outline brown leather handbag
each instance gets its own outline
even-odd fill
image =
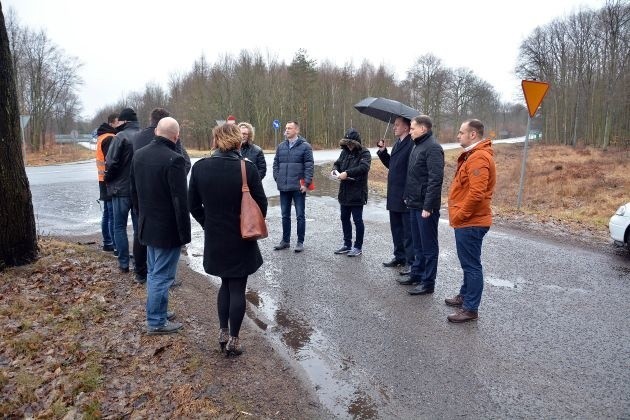
[[[251,195],[247,182],[245,164],[245,162],[241,159],[242,187],[242,195],[240,219],[240,225],[241,235],[244,240],[254,240],[263,239],[268,236],[268,229],[260,208]]]

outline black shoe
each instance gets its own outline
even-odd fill
[[[103,245],[102,250],[106,252],[114,252],[115,250],[114,246],[112,245]]]
[[[135,281],[139,284],[145,284],[147,279],[146,274],[144,275],[137,273],[135,275]]]
[[[419,286],[407,291],[411,295],[423,295],[430,294],[434,293],[434,288],[430,288],[425,285],[421,284],[417,285]]]
[[[163,325],[159,327],[147,327],[147,335],[160,335],[171,334],[175,333],[180,330],[184,326],[180,323],[168,321]]]
[[[286,249],[290,247],[290,244],[287,242],[281,241],[278,245],[274,246],[274,250],[281,250]]]
[[[420,282],[407,277],[399,280],[397,280],[400,285],[419,285],[420,283]]]
[[[394,258],[391,261],[383,263],[383,266],[388,267],[400,267],[405,265],[405,261]]]
[[[411,274],[411,266],[409,265],[405,265],[399,273],[402,276],[406,276]]]
[[[123,273],[129,273],[129,267],[119,267],[120,272]]]

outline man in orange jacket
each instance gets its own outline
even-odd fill
[[[105,160],[111,141],[117,132],[116,127],[119,125],[118,120],[118,114],[114,113],[109,115],[106,123],[102,123],[97,130],[96,158],[96,162],[99,185],[99,199],[103,204],[103,208],[101,226],[103,241],[103,251],[115,251],[113,232],[113,218],[112,197],[107,192],[106,185],[104,181],[105,165]]]
[[[483,274],[481,260],[481,251],[483,239],[492,224],[492,214],[490,205],[496,182],[496,171],[492,146],[490,139],[483,139],[484,127],[480,120],[473,119],[464,122],[460,128],[457,138],[464,151],[458,159],[457,170],[449,191],[448,206],[450,226],[454,227],[457,253],[463,272],[463,283],[458,294],[452,298],[445,299],[446,305],[460,308],[457,312],[448,316],[448,321],[458,323],[476,320],[483,289]]]

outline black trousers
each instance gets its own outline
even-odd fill
[[[414,261],[414,257],[413,244],[411,234],[410,219],[409,212],[400,212],[390,211],[390,225],[394,247],[394,258],[405,263],[410,264]]]

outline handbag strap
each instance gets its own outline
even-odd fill
[[[250,191],[247,183],[246,174],[245,164],[244,160],[241,160],[240,162],[241,166],[242,182],[242,192],[248,192]]]

